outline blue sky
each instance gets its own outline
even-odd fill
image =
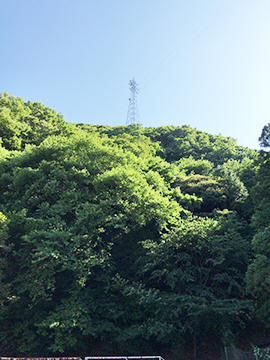
[[[264,125],[270,121],[270,0],[80,0],[0,0],[0,69],[0,92],[5,91],[25,100],[38,101],[62,113],[66,121],[74,123],[86,123],[115,126],[125,124],[130,93],[128,83],[134,76],[139,85],[138,101],[141,121],[144,127],[187,125],[215,135],[220,134],[236,138],[239,145],[259,149],[258,138]]]

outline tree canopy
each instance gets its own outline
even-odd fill
[[[244,328],[253,323],[269,323],[269,179],[269,154],[239,147],[234,139],[207,134],[187,126],[175,127],[144,128],[139,125],[113,127],[66,123],[62,115],[38,102],[26,102],[4,92],[0,98],[0,321],[4,330],[0,332],[0,346],[4,355],[17,356],[69,355],[105,353],[109,347],[111,354],[150,353],[154,348],[169,353],[181,348],[192,354],[194,359],[201,358],[209,337],[220,346],[241,337]],[[262,136],[267,139],[265,128]]]

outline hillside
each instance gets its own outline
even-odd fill
[[[1,313],[0,356],[76,356],[157,353],[172,360],[184,354],[195,359],[209,359],[222,353],[224,345],[234,343],[244,347],[259,341],[268,341],[269,307],[269,175],[269,157],[267,152],[259,152],[238,146],[235,139],[208,134],[188,126],[174,127],[144,128],[138,125],[111,127],[66,123],[62,115],[39,103],[27,102],[4,93],[0,97],[0,296]],[[267,126],[260,141],[267,147]]]

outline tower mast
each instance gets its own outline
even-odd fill
[[[126,125],[136,124],[140,124],[140,119],[138,105],[137,99],[137,95],[139,91],[138,89],[138,85],[133,77],[133,80],[130,80],[129,83],[131,94],[130,92],[129,104],[126,121]]]

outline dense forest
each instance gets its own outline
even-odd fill
[[[270,157],[267,151],[257,151],[238,146],[235,139],[206,133],[187,126],[148,128],[136,125],[114,127],[67,123],[61,114],[37,102],[27,101],[2,93],[0,99],[0,356],[31,356],[160,355],[168,359],[220,359],[224,346],[232,344],[247,350],[253,345],[270,342],[269,326],[270,316]],[[264,149],[270,148],[270,124],[264,127],[259,142]]]

